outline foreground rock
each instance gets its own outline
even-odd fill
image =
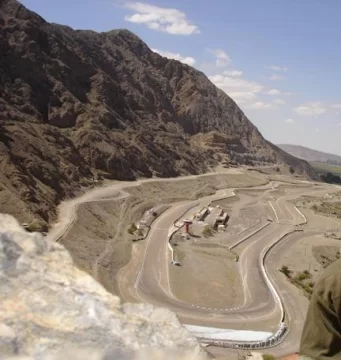
[[[235,165],[263,165],[279,163],[292,166],[294,171],[311,175],[311,169],[308,164],[289,155],[266,141],[231,98],[212,84],[204,74],[177,61],[164,58],[153,52],[137,36],[126,30],[116,30],[104,33],[89,31],[76,31],[66,26],[48,23],[15,0],[0,0],[0,209],[28,223],[35,216],[48,223],[55,215],[55,205],[100,178],[125,179],[156,176],[167,177],[205,172],[220,162]]]
[[[91,360],[112,359],[205,359],[206,355],[196,340],[182,327],[174,314],[167,310],[155,308],[149,305],[121,304],[119,298],[108,293],[93,279],[73,266],[72,261],[67,251],[61,246],[55,243],[48,243],[39,233],[29,234],[21,228],[15,219],[8,215],[0,214],[0,357],[3,359],[14,355],[27,356],[31,359],[87,359]]]

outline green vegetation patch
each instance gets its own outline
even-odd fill
[[[341,166],[337,165],[327,164],[329,163],[315,162],[310,162],[311,165],[317,173],[321,174],[330,173],[338,175],[341,175]]]
[[[302,290],[303,290],[305,296],[306,296],[310,299],[311,295],[313,291],[314,283],[311,279],[312,275],[309,270],[305,270],[302,272],[295,272],[291,270],[288,266],[284,265],[283,265],[280,270],[288,279],[290,282]]]
[[[28,224],[26,228],[27,231],[30,232],[46,232],[48,229],[47,225],[44,223],[38,220],[34,220]]]
[[[335,165],[326,163],[318,162],[311,162],[310,164],[320,177],[322,181],[329,183],[337,184],[341,184],[341,178],[340,180],[341,172],[341,166],[339,165]]]
[[[268,354],[264,354],[263,355],[262,354],[263,360],[275,360],[275,357],[272,355]]]
[[[127,230],[129,234],[133,235],[137,229],[136,225],[134,224],[136,223],[132,223],[128,229]]]

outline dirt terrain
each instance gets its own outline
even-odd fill
[[[197,199],[203,196],[214,194],[216,190],[230,187],[263,185],[268,182],[269,178],[257,172],[240,172],[235,169],[226,174],[218,174],[189,179],[154,181],[147,182],[137,186],[131,183],[129,188],[125,190],[131,195],[127,198],[110,201],[90,202],[79,205],[77,218],[67,234],[59,240],[70,252],[76,264],[99,280],[107,289],[113,292],[117,292],[116,274],[118,270],[130,260],[133,236],[128,233],[128,229],[132,222],[138,222],[142,217],[144,212],[160,204],[167,204],[187,200]]]
[[[242,289],[240,285],[240,278],[238,264],[235,260],[237,257],[224,246],[215,245],[213,241],[209,242],[199,240],[193,244],[189,242],[180,243],[176,248],[175,252],[183,267],[171,267],[170,272],[172,288],[176,297],[188,303],[202,307],[221,308],[235,308],[239,303],[243,296]],[[185,272],[182,268],[185,267]]]

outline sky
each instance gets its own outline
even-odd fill
[[[76,29],[91,29],[97,31],[106,31],[119,28],[126,28],[138,35],[150,48],[164,56],[182,61],[205,73],[211,81],[233,98],[249,118],[267,139],[276,144],[284,143],[300,145],[323,151],[341,155],[341,20],[341,0],[149,0],[140,2],[119,0],[21,0],[24,5],[38,13],[48,21],[68,25]]]

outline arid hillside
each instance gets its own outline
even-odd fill
[[[29,222],[33,215],[48,222],[55,217],[55,205],[63,199],[103,178],[132,180],[138,177],[168,177],[205,172],[219,163],[234,165],[264,165],[280,163],[294,167],[297,173],[313,174],[308,164],[287,154],[265,140],[232,99],[212,84],[204,74],[175,60],[168,60],[153,52],[137,36],[126,30],[115,30],[104,33],[89,31],[76,31],[68,27],[49,23],[14,0],[1,0],[0,8],[0,212],[7,212]]]
[[[341,165],[341,156],[326,153],[315,150],[301,146],[297,145],[281,144],[282,145],[278,145],[278,147],[292,155],[301,159],[308,161],[320,162],[324,162],[337,165]]]

